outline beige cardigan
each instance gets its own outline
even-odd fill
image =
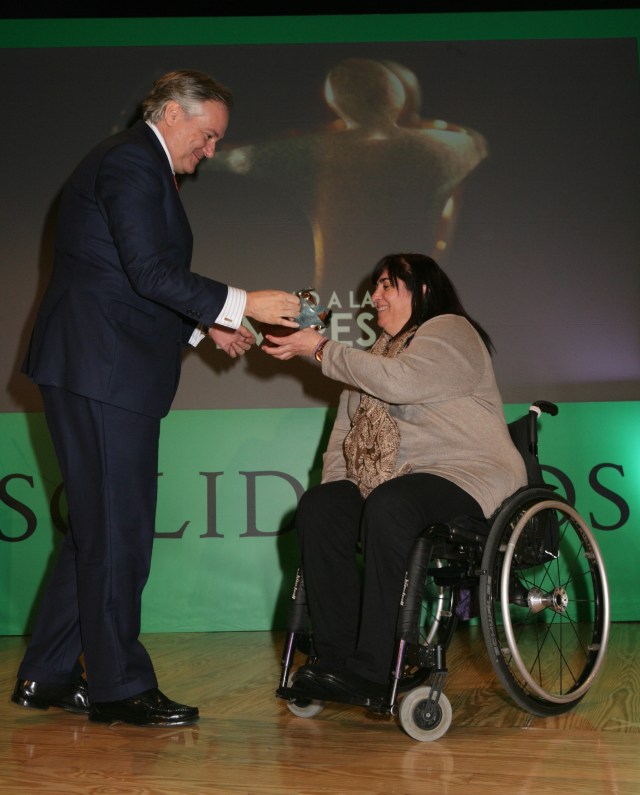
[[[325,346],[322,364],[323,374],[347,385],[341,395],[336,418],[324,457],[322,483],[347,478],[342,445],[360,400],[360,389],[389,404],[389,412],[398,424],[401,439],[397,467],[409,462],[413,472],[432,473],[447,479],[465,489],[479,504],[488,518],[503,500],[526,483],[526,472],[523,460],[510,439],[489,353],[477,332],[467,320],[457,315],[439,315],[421,325],[409,346],[395,358],[377,356],[330,340]]]

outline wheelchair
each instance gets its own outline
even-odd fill
[[[538,456],[538,420],[542,412],[554,416],[559,412],[554,403],[536,401],[526,414],[508,425],[510,434],[526,464],[528,484],[506,499],[485,523],[463,517],[425,529],[416,542],[409,561],[398,613],[395,656],[386,696],[345,698],[344,703],[359,705],[378,715],[394,716],[408,735],[419,742],[434,741],[445,735],[452,722],[452,707],[443,690],[447,675],[446,653],[459,621],[478,620],[494,673],[518,707],[540,718],[562,714],[574,708],[591,688],[605,658],[610,626],[609,593],[604,563],[592,531],[569,502],[543,481]],[[326,702],[305,698],[295,686],[292,671],[297,652],[310,664],[316,659],[301,567],[293,584],[277,694],[295,716],[310,718],[320,713]]]

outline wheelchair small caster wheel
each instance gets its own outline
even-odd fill
[[[287,707],[291,713],[298,717],[306,718],[310,718],[314,717],[324,709],[325,703],[323,700],[317,700],[302,698],[294,698],[296,699],[286,701]],[[288,686],[292,687],[292,676],[290,676],[288,682]]]
[[[442,692],[437,702],[430,698],[431,688],[426,686],[416,688],[408,693],[403,699],[400,706],[399,717],[401,725],[405,732],[414,739],[423,742],[436,741],[446,733],[452,723],[452,709],[448,699]]]

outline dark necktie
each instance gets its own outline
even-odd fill
[[[173,173],[173,179],[176,190],[177,192],[179,189],[177,178],[175,173]]]

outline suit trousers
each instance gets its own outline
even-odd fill
[[[414,473],[390,480],[374,489],[365,500],[354,483],[345,480],[326,483],[309,489],[301,499],[295,516],[314,642],[320,663],[330,666],[347,667],[374,681],[385,683],[389,681],[396,642],[396,623],[407,565],[413,545],[423,530],[433,524],[447,522],[462,514],[482,518],[481,506],[467,492],[446,479],[427,473]]]
[[[160,420],[86,398],[58,387],[41,386],[46,419],[65,486],[69,518],[69,528],[42,600],[33,633],[17,675],[24,678],[49,683],[71,682],[83,669],[79,658],[83,655],[91,701],[114,701],[158,686],[152,663],[139,638],[141,626],[141,598],[150,570],[156,511]]]

